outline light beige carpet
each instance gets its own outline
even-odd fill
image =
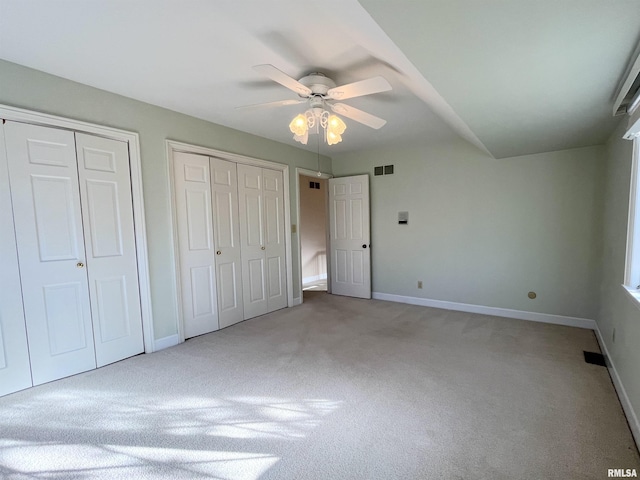
[[[640,468],[640,459],[606,369],[583,362],[583,350],[598,350],[593,331],[391,303],[310,293],[302,306],[259,317],[154,354],[135,357],[104,368],[0,398],[0,476],[4,479],[171,479],[190,478],[241,479],[605,479],[609,468]]]

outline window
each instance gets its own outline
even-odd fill
[[[627,246],[624,285],[629,293],[640,302],[640,182],[638,177],[639,173],[640,149],[640,141],[632,128],[625,136],[625,138],[633,138],[633,155],[631,171],[631,177],[627,239]]]

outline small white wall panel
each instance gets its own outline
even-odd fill
[[[276,245],[280,243],[282,239],[280,234],[282,229],[282,220],[279,215],[281,210],[280,200],[277,196],[267,195],[265,193],[265,241],[266,245]]]
[[[38,248],[41,262],[73,259],[78,258],[78,239],[75,233],[78,229],[74,212],[74,205],[77,200],[74,196],[75,181],[73,187],[69,178],[40,175],[31,175],[31,189],[35,214],[35,229],[37,236]]]
[[[248,260],[248,264],[249,278],[250,279],[249,286],[249,296],[248,294],[249,301],[253,304],[266,302],[264,279],[265,279],[264,262],[262,258]],[[261,311],[261,313],[266,313],[266,311]]]
[[[239,307],[238,296],[236,293],[236,266],[231,263],[221,264],[218,270],[220,281],[217,283],[219,295],[219,302],[218,302],[220,313]]]
[[[111,257],[123,255],[120,210],[118,186],[116,182],[109,181],[87,180],[86,185],[87,200],[89,204],[89,226],[93,257]]]
[[[350,218],[351,220],[350,237],[353,240],[362,240],[364,237],[363,226],[363,222],[364,218],[363,211],[362,199],[357,198],[350,201]]]
[[[356,250],[352,252],[352,264],[350,270],[352,273],[352,282],[356,285],[363,285],[365,277],[364,272],[364,256],[363,251]]]
[[[186,219],[188,239],[188,247],[190,251],[204,250],[209,252],[212,248],[211,235],[211,226],[210,195],[208,191],[185,191],[186,201],[186,210],[187,214]]]
[[[84,169],[112,173],[117,173],[116,168],[116,157],[115,152],[90,147],[85,145],[83,148],[83,153]]]
[[[341,249],[336,249],[333,255],[336,260],[336,264],[334,268],[336,276],[335,280],[337,284],[338,283],[347,283],[349,279],[348,278],[348,269],[349,271],[348,260],[349,252],[345,250]]]
[[[216,243],[216,249],[233,247],[237,243],[234,234],[234,226],[237,225],[237,217],[234,217],[234,202],[237,206],[237,195],[235,199],[230,192],[224,192],[214,191],[215,216],[214,214],[216,227],[215,231]]]
[[[262,219],[263,215],[262,202],[262,197],[256,195],[253,191],[245,195],[246,213],[246,245],[254,247],[261,247],[263,244],[263,224]]]
[[[277,256],[275,257],[271,257],[267,259],[268,276],[268,283],[269,299],[278,298],[283,294],[282,287],[283,286],[282,277],[283,274],[281,262],[281,257]]]
[[[0,370],[6,369],[7,365],[7,361],[6,350],[4,344],[4,337],[2,331],[2,324],[0,324]]]
[[[27,149],[26,155],[29,163],[36,165],[58,166],[67,167],[69,159],[69,146],[66,141],[60,142],[49,140],[41,140],[33,138],[25,138]]]
[[[84,286],[77,282],[54,285],[46,285],[43,289],[45,310],[46,328],[49,341],[50,355],[55,356],[87,348],[85,324],[83,316],[82,291]]]
[[[342,200],[336,199],[332,205],[333,211],[334,238],[334,239],[339,240],[347,238],[347,214],[346,201]]]
[[[103,320],[100,324],[100,335],[101,341],[105,343],[114,341],[128,337],[131,333],[131,324],[130,315],[128,307],[127,283],[125,274],[114,277],[107,277],[96,280],[97,301],[99,317]]]
[[[215,314],[214,308],[215,304],[213,297],[214,290],[212,268],[211,264],[204,266],[191,268],[191,283],[193,316],[195,320],[202,317],[208,317]]]

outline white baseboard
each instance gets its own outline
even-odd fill
[[[372,298],[377,299],[443,309],[452,310],[511,318],[532,321],[577,327],[596,330],[597,326],[595,320],[582,318],[540,313],[485,306],[429,299],[417,297],[412,297],[376,292],[372,292]]]
[[[302,297],[296,297],[294,298],[293,299],[293,305],[291,306],[297,306],[302,304]]]
[[[327,274],[325,273],[326,274],[316,275],[317,276],[304,277],[302,280],[303,285],[323,280],[327,280]]]
[[[154,340],[154,351],[157,351],[171,347],[179,344],[179,338],[178,334],[169,336]]]
[[[602,351],[607,360],[607,366],[615,388],[623,408],[637,447],[640,448],[640,423],[633,407],[630,401],[623,384],[620,378],[610,355],[603,337],[598,327],[596,326],[595,332]]]

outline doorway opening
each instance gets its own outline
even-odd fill
[[[299,173],[299,229],[301,264],[301,280],[303,292],[314,291],[328,291],[328,179],[316,176],[310,176]]]

